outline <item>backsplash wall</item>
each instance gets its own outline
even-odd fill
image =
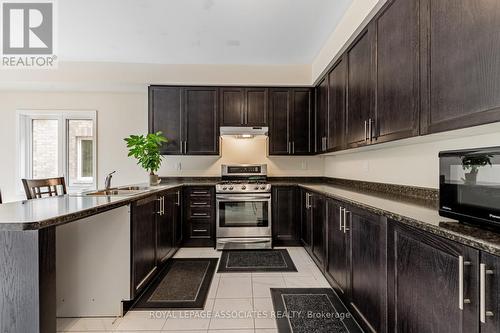
[[[325,157],[325,165],[324,172],[325,176],[358,180],[425,187],[439,188],[439,167],[438,152],[448,150],[496,146],[500,146],[500,124],[493,124],[483,126],[417,138],[416,140],[403,141],[399,146],[393,147],[387,144],[379,145],[378,149],[348,153]]]
[[[220,146],[220,156],[165,156],[165,160],[158,174],[163,177],[174,176],[220,176],[221,164],[268,164],[268,174],[271,176],[322,176],[324,164],[322,157],[310,156],[301,157],[275,156],[267,156],[267,138],[262,136],[255,137],[251,139],[240,139],[230,136],[225,136],[221,138]]]

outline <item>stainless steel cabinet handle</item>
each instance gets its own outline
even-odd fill
[[[470,303],[470,299],[464,299],[464,267],[466,266],[470,266],[472,262],[468,261],[464,261],[464,260],[463,256],[459,256],[459,309],[463,311],[463,308],[464,304],[468,304]]]
[[[206,232],[209,230],[205,229],[194,229],[193,232]]]
[[[199,206],[206,205],[209,203],[205,202],[192,202],[193,207],[194,206]]]
[[[159,207],[157,208],[159,209],[157,213],[158,215],[162,215],[162,197],[161,197],[157,199]]]
[[[343,208],[341,207],[339,207],[339,229],[341,232],[343,228],[342,226],[343,212]]]
[[[208,216],[208,214],[206,213],[194,213],[191,215],[196,216]]]
[[[176,202],[177,206],[180,206],[180,191],[177,191],[177,204]]]
[[[287,153],[290,154],[291,152],[291,142],[289,141],[287,145]]]
[[[494,315],[492,311],[487,311],[486,308],[486,275],[493,275],[494,273],[493,271],[486,268],[486,264],[481,263],[480,266],[480,322],[482,323],[486,323],[486,317],[493,317]]]
[[[184,153],[187,154],[187,141],[184,141]]]
[[[165,213],[165,197],[161,197],[161,207],[162,215],[166,214]]]
[[[347,215],[350,214],[350,211],[347,211],[344,207],[343,212],[343,219],[344,221],[343,230],[345,234],[348,230],[349,232],[349,228],[347,228]]]
[[[311,195],[308,193],[306,193],[306,209],[310,209],[311,207],[310,201]]]
[[[295,143],[296,142],[292,141],[292,154],[295,154]]]
[[[202,195],[206,195],[209,193],[206,191],[193,191],[192,194]]]

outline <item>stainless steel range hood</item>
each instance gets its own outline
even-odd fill
[[[220,127],[220,135],[222,136],[226,135],[243,137],[266,136],[268,135],[268,127],[242,127],[222,126],[224,127]]]

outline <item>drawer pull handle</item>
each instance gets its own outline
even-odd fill
[[[192,205],[208,205],[208,203],[206,202],[193,202]]]
[[[193,191],[192,194],[196,194],[201,195],[199,194],[206,195],[209,193],[205,191]]]
[[[470,299],[465,299],[464,296],[464,266],[470,266],[472,262],[468,261],[465,261],[463,256],[459,256],[459,305],[459,309],[463,311],[464,304],[470,304]]]
[[[196,216],[208,216],[208,214],[206,213],[194,213],[191,215]]]
[[[206,232],[209,230],[205,229],[194,229],[193,232]]]

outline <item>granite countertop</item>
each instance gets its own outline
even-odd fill
[[[70,194],[54,197],[48,197],[40,199],[18,201],[0,204],[0,231],[4,230],[11,231],[35,230],[58,225],[70,222],[129,204],[134,201],[147,197],[155,193],[179,187],[184,184],[172,184],[170,183],[152,187],[147,191],[133,195],[123,196],[86,196],[82,194]]]
[[[381,193],[369,193],[336,186],[317,184],[297,184],[301,187],[347,203],[351,205],[386,217],[399,222],[437,235],[496,255],[500,255],[500,233],[476,226],[459,223],[458,221],[440,216],[436,208],[415,203],[406,198],[397,199],[392,196],[388,196]]]
[[[356,207],[381,215],[399,222],[496,255],[500,255],[500,233],[486,229],[460,223],[456,221],[440,216],[436,207],[421,200],[414,199],[392,193],[377,192],[352,188],[348,186],[304,181],[304,179],[291,178],[270,181],[273,186],[298,186],[344,202]],[[68,195],[0,204],[0,230],[35,230],[51,226],[55,226],[77,220],[125,205],[155,193],[184,186],[213,186],[218,182],[217,178],[190,179],[164,179],[164,183],[140,194],[129,196],[98,196]]]

